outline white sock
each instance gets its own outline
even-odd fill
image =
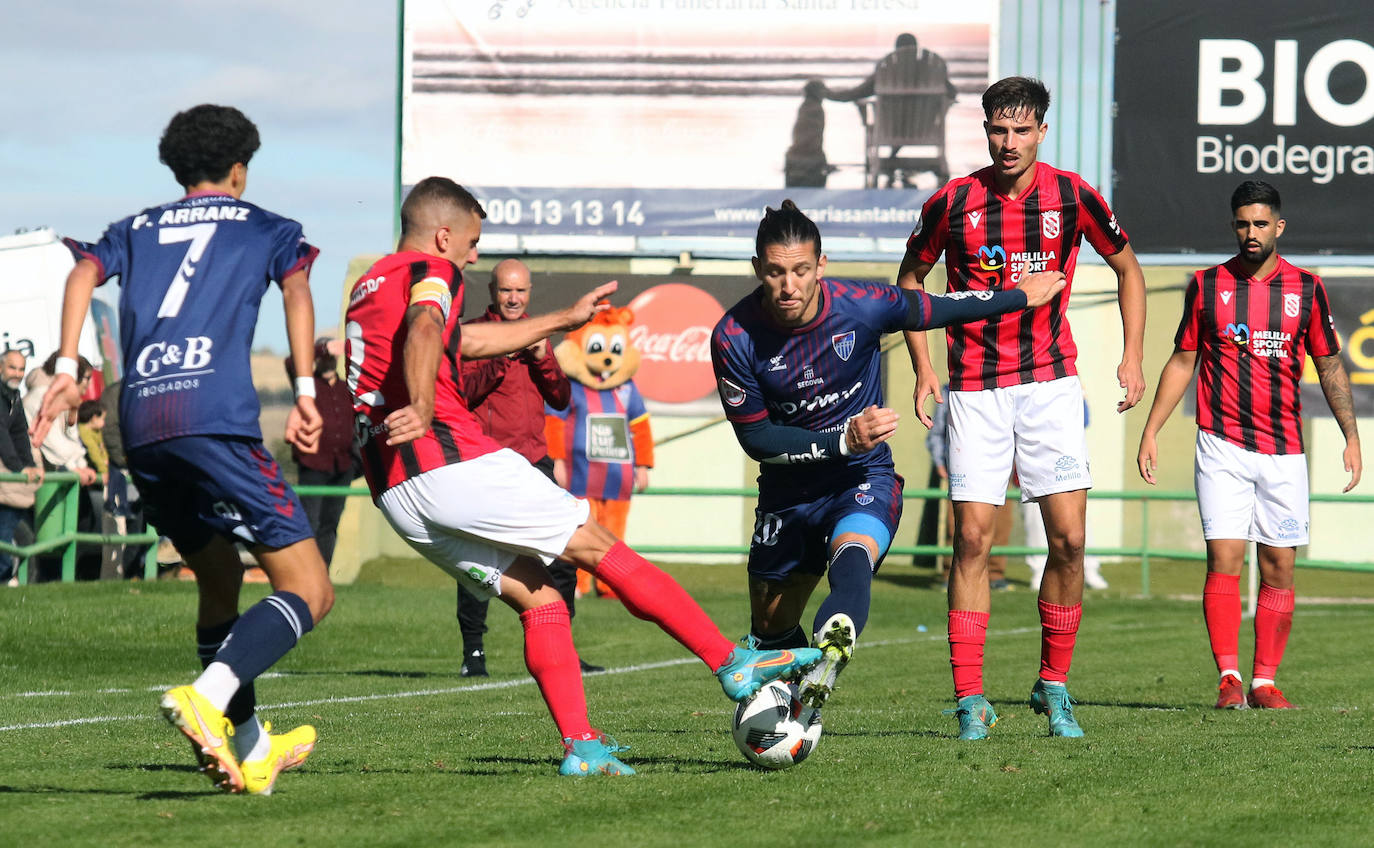
[[[192,687],[218,710],[222,712],[226,709],[229,702],[240,687],[240,680],[227,664],[220,662],[212,662],[194,683]]]
[[[1253,691],[1262,686],[1274,686],[1274,680],[1265,678],[1255,677],[1252,681],[1250,689]]]
[[[1232,669],[1223,669],[1219,675],[1219,683],[1228,676],[1232,676],[1243,682],[1243,678],[1238,670]]]
[[[248,720],[235,726],[235,731],[232,741],[235,757],[241,762],[262,759],[270,752],[270,739],[255,713]]]

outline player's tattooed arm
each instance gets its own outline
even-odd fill
[[[390,413],[384,421],[388,432],[387,445],[395,445],[417,440],[429,429],[433,414],[436,382],[443,350],[444,315],[434,303],[426,302],[409,307],[405,314],[407,332],[403,352],[403,365],[409,404]]]
[[[1347,493],[1358,484],[1362,470],[1361,449],[1349,378],[1337,354],[1314,356],[1313,361],[1318,374],[1319,382],[1332,413],[1346,440],[1346,447],[1343,453],[1344,468],[1352,474],[1349,484],[1342,490]]]

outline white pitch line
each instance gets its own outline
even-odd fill
[[[533,678],[525,677],[517,679],[459,686],[353,696],[343,696],[258,705],[258,710],[267,710],[362,702],[499,690],[534,684]],[[57,728],[82,725],[151,719],[155,717],[147,712],[129,715],[89,717],[0,726],[0,733],[24,730]],[[673,660],[609,668],[605,671],[586,675],[592,677],[619,675],[691,664],[699,661],[693,656]],[[946,633],[940,632],[923,636],[861,643],[867,648],[894,646],[947,640]],[[990,638],[1038,632],[1041,628],[1034,626],[988,632]],[[20,693],[8,697],[71,696],[79,693],[55,691]],[[165,691],[173,686],[150,687],[141,691]],[[1111,628],[1115,630],[1141,628],[1147,626],[1143,624]],[[119,690],[95,690],[94,694],[103,694]],[[290,677],[290,673],[273,673],[273,676]]]

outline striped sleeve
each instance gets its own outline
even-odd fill
[[[1094,249],[1103,257],[1112,256],[1124,249],[1128,243],[1127,237],[1103,198],[1088,184],[1079,181],[1078,188],[1080,205],[1085,214],[1080,216],[1081,226],[1085,236]]]
[[[1176,332],[1174,341],[1175,347],[1181,350],[1197,350],[1199,343],[1199,329],[1200,273],[1195,273],[1188,285],[1185,293],[1183,314]]]
[[[944,250],[949,232],[948,223],[949,189],[948,183],[929,198],[923,206],[920,217],[907,243],[907,257],[913,257],[923,264],[935,264]]]
[[[1327,293],[1320,277],[1314,276],[1313,303],[1310,320],[1307,329],[1307,348],[1311,356],[1326,356],[1338,353],[1342,349],[1335,328]]]

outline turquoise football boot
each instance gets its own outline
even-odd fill
[[[1084,733],[1074,717],[1073,706],[1076,702],[1069,694],[1064,684],[1037,680],[1030,694],[1029,703],[1036,714],[1048,714],[1050,734],[1057,737],[1074,738],[1084,737]]]

